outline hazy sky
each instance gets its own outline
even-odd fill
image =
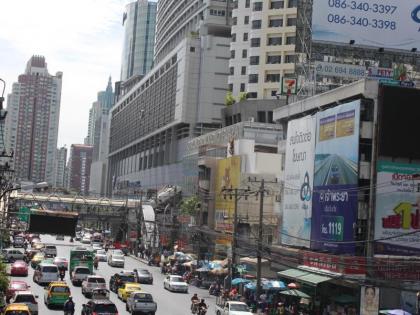
[[[27,62],[33,54],[45,56],[50,74],[54,74],[58,71],[63,71],[63,87],[62,91],[58,146],[82,143],[87,133],[88,111],[96,97],[97,92],[106,88],[109,75],[111,75],[114,82],[119,79],[123,32],[122,20],[125,4],[132,1],[129,0],[0,0],[0,77],[6,81],[6,94],[11,92],[12,83],[17,81],[18,75],[23,73]]]

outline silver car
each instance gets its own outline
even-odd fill
[[[105,250],[101,249],[100,249],[96,251],[95,257],[97,257],[99,261],[106,262],[107,260],[107,254]]]
[[[90,274],[91,276],[91,272],[89,268],[85,266],[76,266],[70,276],[71,276],[71,280],[73,285],[81,284]]]
[[[94,289],[106,289],[106,283],[105,279],[101,276],[93,275],[89,275],[82,283],[82,294],[86,296],[91,296],[93,288]]]
[[[155,314],[155,313],[157,309],[157,305],[155,301],[153,299],[152,295],[146,292],[142,291],[136,291],[131,293],[131,295],[127,298],[126,307],[127,311],[132,314]]]
[[[27,305],[31,313],[31,315],[37,315],[38,313],[38,304],[36,300],[37,297],[38,299],[38,296],[32,295],[34,294],[30,291],[17,291],[13,297],[11,301],[11,303],[21,303]]]
[[[113,267],[119,267],[124,268],[125,261],[125,257],[122,255],[113,254],[112,256],[108,257],[108,264]]]

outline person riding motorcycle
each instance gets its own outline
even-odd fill
[[[198,305],[198,315],[205,315],[207,311],[207,306],[204,299],[201,299],[200,303]]]
[[[97,268],[98,269],[99,260],[97,256],[95,256],[93,264],[96,271]]]
[[[200,300],[196,292],[192,297],[191,300],[191,310],[193,314],[197,313],[198,309],[198,306],[200,302]]]
[[[65,277],[65,267],[63,266],[62,265],[59,269],[59,276],[61,281],[63,281]]]
[[[65,315],[69,314],[70,315],[74,315],[75,311],[75,304],[71,296],[70,295],[68,299],[65,303],[63,308],[64,312]]]

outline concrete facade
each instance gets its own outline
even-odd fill
[[[65,175],[67,160],[67,149],[64,145],[64,147],[58,148],[56,150],[55,166],[54,183],[54,187],[62,188],[66,188]]]
[[[87,195],[89,190],[89,186],[90,172],[92,160],[93,147],[88,145],[80,144],[72,144],[70,151],[70,156],[68,164],[68,182],[69,180],[68,188],[74,191],[83,195]]]

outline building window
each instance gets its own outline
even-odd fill
[[[231,36],[231,40],[232,42],[236,42],[236,35],[234,32]]]
[[[271,9],[283,9],[284,7],[284,1],[271,1],[270,8]]]
[[[251,38],[251,47],[260,47],[260,38]]]
[[[268,116],[268,123],[273,123],[273,111],[269,111],[267,112]],[[275,90],[274,92],[276,92]]]
[[[249,16],[245,16],[244,19],[244,25],[248,25],[249,23]]]
[[[243,36],[243,41],[248,41],[248,33],[244,33]]]
[[[242,51],[242,58],[247,58],[247,51],[248,50],[244,49]]]
[[[221,10],[211,9],[209,10],[210,14],[210,15],[217,16],[224,16],[226,15],[226,11],[225,10]]]
[[[234,67],[230,67],[230,75],[234,75]]]
[[[195,52],[195,47],[190,47],[190,52]]]
[[[241,83],[240,86],[240,92],[245,92],[245,83]]]
[[[295,63],[296,60],[296,56],[294,55],[286,55],[285,58],[285,63]]]
[[[228,89],[231,93],[233,90],[233,84],[229,84],[228,87]]]
[[[237,17],[234,17],[232,20],[232,24],[235,25],[237,25]]]
[[[282,27],[283,25],[283,19],[275,18],[269,20],[269,27]]]
[[[282,37],[269,37],[267,41],[267,45],[270,46],[282,45]]]
[[[246,66],[242,66],[241,69],[241,75],[246,75]]]
[[[261,29],[261,20],[253,20],[252,23],[252,29]]]
[[[251,98],[256,99],[258,96],[257,92],[248,92],[247,94],[247,98]]]
[[[235,57],[235,50],[231,50],[231,58],[234,59]]]
[[[258,83],[258,74],[249,74],[249,83]]]
[[[296,8],[297,6],[297,0],[288,0],[288,8]]]
[[[266,121],[266,112],[264,111],[257,111],[257,118],[258,122],[265,123]]]
[[[296,43],[296,37],[294,36],[288,36],[286,39],[286,45],[295,45]]]
[[[267,57],[266,64],[280,64],[281,62],[281,55],[268,55]]]
[[[280,74],[266,74],[266,82],[280,82]]]
[[[250,6],[250,0],[245,0],[245,8],[249,8]]]
[[[253,11],[262,11],[263,7],[263,3],[261,2],[254,2],[253,5]]]
[[[273,97],[277,97],[278,93],[278,91],[276,90],[272,90],[271,93],[272,98]]]
[[[250,65],[259,65],[259,56],[251,56],[250,59]]]
[[[287,21],[287,26],[296,26],[297,20],[297,18],[288,18]]]

